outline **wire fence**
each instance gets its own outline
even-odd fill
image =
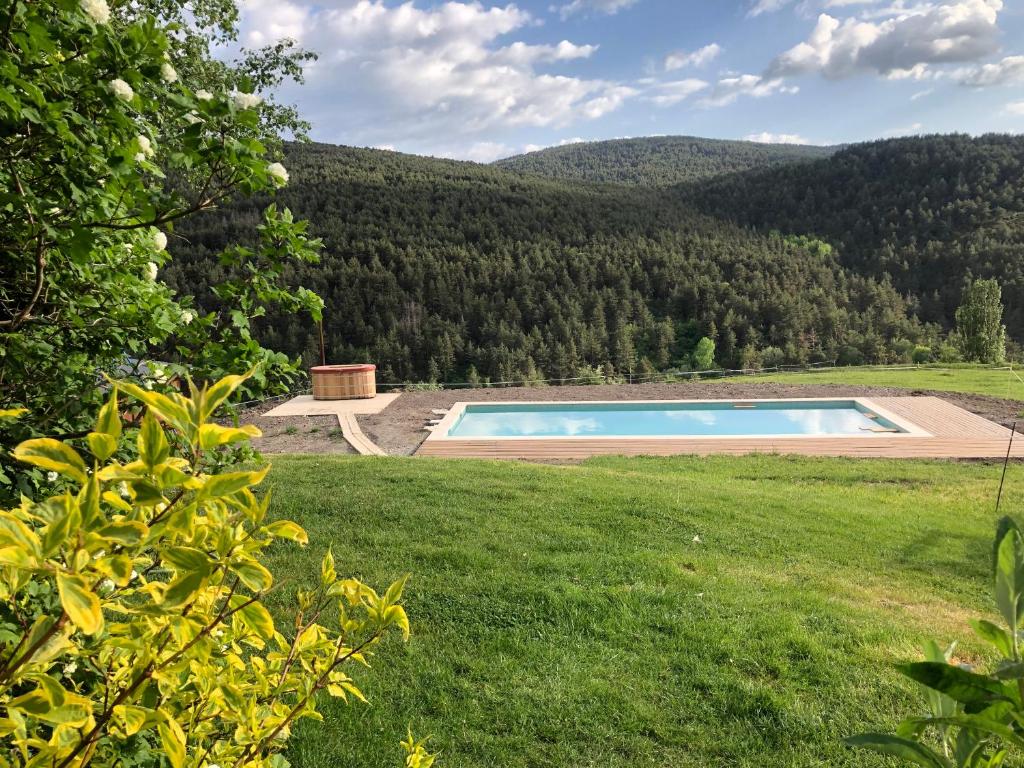
[[[908,371],[917,370],[950,373],[961,370],[1008,371],[1007,390],[1014,379],[1024,386],[1024,380],[1012,364],[999,366],[944,367],[928,364],[840,366],[833,361],[795,365],[784,365],[756,368],[694,370],[674,370],[644,374],[630,373],[607,376],[597,373],[588,376],[544,379],[519,379],[500,381],[450,382],[380,382],[376,384],[378,390],[392,392],[437,391],[467,389],[504,388],[530,386],[582,386],[608,384],[631,385],[657,383],[672,383],[746,377],[754,378],[783,373],[802,373],[811,374],[832,371],[866,370],[871,371]],[[282,394],[236,404],[241,407],[248,407],[310,394],[311,388],[305,387]]]

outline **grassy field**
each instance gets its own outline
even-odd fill
[[[1024,372],[965,366],[961,367],[928,367],[908,368],[854,367],[801,372],[732,377],[723,381],[744,383],[773,382],[792,384],[839,384],[885,386],[981,394],[1000,398],[1024,401]]]
[[[432,734],[446,766],[871,766],[888,764],[841,746],[844,735],[891,726],[919,703],[918,695],[893,672],[893,663],[914,657],[924,639],[961,640],[960,659],[979,660],[966,620],[991,613],[987,566],[999,465],[759,457],[740,458],[602,459],[567,467],[477,461],[283,457],[272,471],[276,513],[306,526],[313,542],[306,550],[281,544],[274,552],[274,571],[288,582],[277,601],[318,571],[319,557],[331,543],[340,569],[382,586],[406,571],[413,573],[407,592],[414,637],[407,645],[389,641],[363,681],[371,706],[327,703],[325,723],[303,723],[289,757],[297,768],[353,768],[399,764],[398,741],[409,724],[417,734]],[[1024,467],[1012,466],[1003,509],[1020,509],[1024,496]]]

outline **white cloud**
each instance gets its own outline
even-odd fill
[[[570,2],[555,6],[551,6],[551,10],[558,13],[563,20],[575,14],[593,12],[612,15],[637,3],[640,0],[572,0]]]
[[[484,141],[474,143],[464,152],[459,154],[460,158],[482,163],[488,163],[517,153],[514,148],[499,142],[492,142]]]
[[[792,0],[756,0],[748,12],[747,16],[755,17],[765,13],[769,13],[777,11],[786,6],[791,4]]]
[[[659,106],[665,107],[674,105],[686,99],[690,96],[709,87],[709,83],[703,80],[692,78],[674,81],[657,84],[651,90],[648,100]]]
[[[554,146],[560,147],[574,144],[585,143],[587,140],[581,137],[573,137],[571,138],[564,138],[560,140],[555,144],[527,144],[523,146],[522,153],[529,153],[539,151]]]
[[[1024,83],[1024,56],[1008,56],[998,62],[980,65],[972,68],[962,68],[953,73],[954,77],[960,84],[973,87],[985,87],[1001,85],[1010,85]]]
[[[807,145],[811,142],[803,137],[797,134],[774,133],[768,132],[760,132],[762,133],[750,134],[744,137],[745,141],[760,143],[771,144]]]
[[[749,74],[743,74],[720,78],[710,94],[699,101],[700,105],[706,107],[718,107],[730,105],[736,101],[742,96],[750,96],[756,98],[763,98],[778,93],[797,93],[799,88],[791,86],[787,86],[782,78],[766,78],[761,76]]]
[[[935,92],[935,88],[926,88],[911,95],[910,100],[915,101],[928,96]]]
[[[679,51],[671,53],[665,59],[663,68],[667,71],[672,71],[690,66],[701,67],[711,62],[721,53],[722,49],[717,43],[711,43],[692,52]]]
[[[576,45],[564,39],[557,45],[531,45],[521,42],[516,42],[498,50],[495,56],[495,62],[502,62],[518,66],[530,65],[534,63],[546,63],[584,58],[588,58],[599,49],[597,45]]]
[[[909,7],[898,1],[874,16],[880,20],[849,18],[842,21],[825,13],[821,14],[809,38],[777,57],[768,70],[768,77],[781,77],[816,72],[834,80],[863,72],[874,72],[884,75],[923,77],[928,65],[974,61],[995,52],[999,44],[998,12],[1003,8],[1003,0],[948,0],[944,2],[922,2]]]
[[[533,16],[513,3],[488,7],[475,0],[419,6],[423,0],[409,0],[397,6],[383,0],[333,0],[325,4],[306,4],[301,0],[244,0],[240,42],[248,47],[263,45],[287,35],[321,56],[307,71],[306,84],[300,92],[283,92],[285,98],[299,97],[300,105],[321,138],[356,145],[394,145],[442,155],[483,158],[497,151],[498,132],[519,127],[558,127],[602,116],[619,108],[638,91],[619,83],[547,70],[593,56],[598,47],[563,40],[556,44],[505,43],[501,38],[535,23]]]
[[[1005,111],[1010,114],[1020,116],[1024,116],[1024,101],[1009,102],[1005,107]]]
[[[907,126],[896,128],[889,130],[883,134],[887,137],[894,137],[914,135],[918,135],[922,133],[924,129],[923,123],[916,122]]]

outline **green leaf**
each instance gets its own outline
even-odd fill
[[[295,541],[303,545],[308,545],[308,536],[305,530],[300,526],[292,521],[280,520],[267,525],[265,531],[270,535],[279,538]]]
[[[200,447],[206,450],[220,446],[239,442],[261,436],[262,432],[253,425],[245,425],[239,428],[226,427],[215,424],[203,424],[200,428],[199,434],[200,438]]]
[[[99,537],[127,546],[132,546],[136,544],[148,535],[149,529],[142,521],[122,520],[109,523],[95,532]]]
[[[217,499],[232,495],[243,489],[259,484],[265,477],[270,468],[268,467],[260,471],[228,473],[206,477],[197,495],[197,501],[203,501],[209,499]]]
[[[858,748],[866,749],[907,760],[917,765],[927,768],[952,768],[952,764],[945,758],[923,745],[911,740],[885,734],[875,733],[867,733],[845,739],[847,745]]]
[[[92,592],[83,577],[77,574],[69,574],[59,570],[56,576],[58,591],[62,606],[75,626],[86,634],[91,635],[95,634],[103,628],[103,616],[98,597]]]
[[[101,408],[98,415],[95,432],[104,434],[114,439],[115,443],[120,438],[122,430],[120,412],[118,404],[117,391],[116,386],[112,391],[111,396]]]
[[[110,458],[117,451],[117,440],[108,434],[97,432],[92,432],[87,437],[87,441],[91,452],[98,461],[103,462]]]
[[[237,575],[244,585],[255,592],[262,592],[270,588],[274,578],[269,570],[255,560],[242,560],[229,565],[230,571]]]
[[[158,726],[158,730],[163,748],[173,768],[182,768],[186,758],[186,741],[184,733],[179,724],[170,717],[164,717]]]
[[[102,558],[96,562],[96,568],[107,575],[119,586],[126,586],[130,581],[133,568],[133,563],[130,557],[124,554],[116,554]]]
[[[322,561],[321,570],[321,584],[328,587],[336,581],[336,574],[335,563],[331,549],[329,547]]]
[[[77,529],[81,524],[81,515],[76,501],[73,497],[65,496],[62,510],[56,516],[41,532],[41,554],[45,557],[49,557],[58,551],[61,546],[67,542],[72,531]]]
[[[158,416],[187,436],[192,436],[194,429],[190,416],[181,396],[177,395],[172,397],[144,389],[128,382],[114,382],[118,388],[143,403]]]
[[[86,471],[86,466],[80,455],[71,447],[61,442],[48,438],[38,438],[23,442],[16,447],[13,452],[14,457],[23,462],[62,474],[80,483],[85,483],[87,478]]]
[[[164,593],[161,604],[163,608],[174,608],[191,601],[194,596],[204,587],[206,576],[201,573],[185,573],[170,583]]]
[[[1019,530],[1014,527],[1008,530],[998,545],[996,559],[995,583],[996,601],[1000,611],[1010,628],[1011,635],[1016,631],[1020,624],[1022,609],[1021,597],[1024,592],[1024,539]]]
[[[113,710],[114,716],[121,722],[127,736],[131,736],[139,732],[145,725],[149,714],[149,710],[135,705],[116,705]]]
[[[977,712],[998,701],[1010,700],[1006,687],[1000,682],[947,663],[927,661],[900,665],[897,667],[903,674],[929,688],[940,692],[964,705],[968,713]]]
[[[147,468],[151,469],[167,460],[170,453],[169,445],[163,430],[151,409],[144,416],[138,438],[138,447],[140,458]]]
[[[206,553],[198,549],[187,547],[167,547],[162,554],[163,560],[179,572],[192,572],[199,573],[205,576],[211,572],[212,562]]]
[[[1011,657],[1013,654],[1011,637],[1005,630],[991,622],[983,619],[981,620],[973,620],[968,623],[974,630],[977,636],[995,646],[1004,657]]]
[[[269,640],[273,638],[275,631],[274,622],[269,612],[261,602],[257,601],[244,605],[250,599],[236,594],[231,600],[230,607],[238,610],[234,615],[248,627],[264,640]],[[240,604],[245,606],[239,608]]]
[[[255,367],[242,375],[232,375],[226,376],[205,390],[202,397],[201,422],[205,422],[212,416],[219,406],[224,403],[238,387],[255,373]]]

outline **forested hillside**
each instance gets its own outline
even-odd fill
[[[663,186],[747,170],[772,167],[828,157],[836,148],[717,140],[683,136],[665,136],[578,143],[546,149],[497,161],[495,165],[504,169],[554,178],[608,182],[647,186]]]
[[[715,339],[719,364],[757,363],[763,354],[793,361],[845,358],[883,360],[928,335],[890,285],[851,274],[820,249],[774,235],[760,235],[697,213],[675,193],[634,187],[580,184],[519,175],[488,166],[315,144],[289,146],[286,161],[292,181],[275,199],[308,220],[326,245],[323,261],[292,277],[324,297],[328,359],[335,361],[370,360],[379,363],[381,380],[464,380],[477,374],[495,381],[534,376],[569,378],[590,366],[611,366],[617,372],[652,370],[686,362],[700,335]],[[210,286],[222,277],[214,255],[226,243],[250,236],[269,197],[256,197],[195,218],[187,231],[180,228],[170,245],[175,257],[164,278],[211,306]],[[267,318],[261,339],[272,347],[313,357],[318,333],[307,320],[292,316]]]
[[[857,274],[889,277],[900,292],[918,297],[920,318],[950,326],[966,278],[994,277],[1002,284],[1007,324],[1011,337],[1024,338],[1024,136],[991,135],[975,138],[959,134],[898,139],[851,146],[840,151],[829,159],[730,176],[681,187],[681,198],[698,210],[766,231],[778,230],[785,234],[813,234],[832,243],[841,262]]]

